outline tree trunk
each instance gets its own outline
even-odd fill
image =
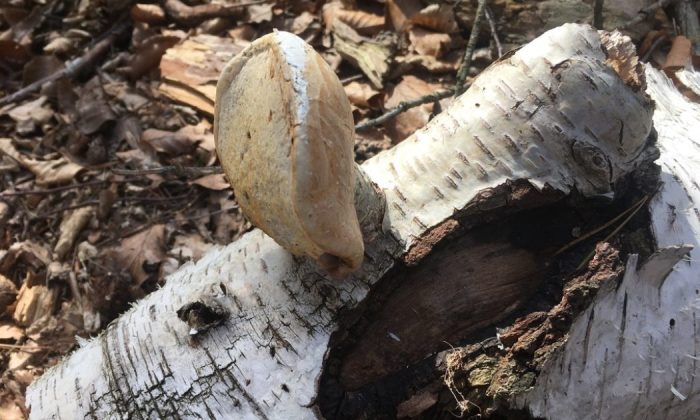
[[[258,229],[243,236],[239,241],[210,253],[169,277],[166,286],[151,294],[29,387],[26,398],[33,418],[205,417],[222,418],[313,418],[351,415],[342,406],[352,391],[400,374],[402,368],[444,348],[443,340],[482,340],[484,327],[517,315],[536,287],[544,283],[559,248],[570,240],[560,233],[575,226],[571,197],[609,196],[611,182],[630,180],[624,174],[646,168],[655,151],[647,142],[651,109],[636,62],[621,40],[574,24],[554,29],[488,69],[456,103],[411,138],[361,165],[370,180],[384,192],[386,203],[371,193],[357,194],[366,246],[363,269],[342,281],[329,279],[310,261],[293,257]],[[688,248],[662,249],[639,270],[631,256],[621,286],[614,288],[614,269],[591,306],[569,322],[549,354],[538,361],[537,375],[526,388],[506,394],[508,407],[528,409],[536,416],[564,418],[586,406],[603,417],[631,417],[634,411],[673,409],[679,415],[699,408],[693,384],[696,354],[694,316],[696,258],[680,263],[664,283],[664,279]],[[650,95],[657,101],[655,118],[662,155],[664,185],[651,206],[654,235],[660,247],[696,243],[700,227],[692,169],[700,153],[698,135],[680,116],[698,123],[700,111],[677,93],[662,75],[647,68]],[[405,389],[397,393],[409,403],[382,410],[384,415],[418,413],[434,404],[434,385],[428,385],[412,399]],[[502,343],[497,363],[508,363],[523,334],[511,343]],[[605,219],[606,211],[584,207],[578,210]],[[453,379],[446,381],[455,395],[466,394]],[[359,415],[382,411],[375,407],[363,408]],[[560,229],[548,236],[546,226],[556,224]],[[447,378],[456,378],[453,364]],[[399,344],[399,353],[386,346]]]

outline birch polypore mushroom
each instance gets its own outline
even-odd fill
[[[338,276],[359,268],[363,259],[364,246],[354,204],[355,185],[353,137],[354,127],[350,103],[338,78],[319,54],[297,36],[286,32],[276,31],[258,39],[230,61],[223,71],[217,86],[215,125],[216,148],[223,168],[235,191],[237,200],[248,219],[293,254],[310,256],[331,274]]]

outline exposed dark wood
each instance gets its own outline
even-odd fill
[[[342,366],[341,383],[349,389],[354,389],[419,360],[437,350],[443,350],[477,330],[502,319],[520,305],[541,282],[543,265],[533,252],[513,246],[508,239],[508,229],[498,229],[497,225],[462,237],[440,248],[440,252],[427,256],[419,266],[401,275],[400,286],[374,316],[376,320],[367,328]]]

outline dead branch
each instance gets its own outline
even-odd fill
[[[498,36],[497,30],[494,19],[493,13],[489,7],[485,5],[484,15],[489,25],[491,34],[497,50],[498,57],[502,57],[503,53],[502,45]]]
[[[242,3],[229,5],[215,4],[208,3],[194,6],[190,6],[178,0],[165,0],[163,7],[168,17],[177,24],[187,26],[193,26],[198,24],[205,20],[222,17],[240,17],[247,6],[262,4],[270,0],[258,0]]]
[[[398,106],[388,111],[384,114],[378,117],[359,124],[355,126],[355,131],[361,131],[381,124],[391,119],[397,115],[410,109],[423,104],[435,102],[450,96],[454,94],[455,90],[453,89],[446,89],[448,90],[439,91],[419,97],[413,100],[401,102]]]
[[[114,168],[111,170],[114,174],[123,175],[135,175],[158,174],[174,174],[185,177],[197,177],[205,175],[216,174],[223,172],[220,166],[202,167],[165,166],[153,168],[136,170]]]
[[[101,40],[96,43],[82,56],[68,63],[65,68],[51,75],[36,81],[17,91],[0,99],[0,107],[23,100],[47,83],[54,82],[65,77],[71,78],[75,77],[85,69],[96,64],[96,63],[112,46],[117,39],[124,34],[131,26],[130,22],[126,21],[121,21],[111,28]]]
[[[484,15],[484,11],[486,0],[479,0],[473,25],[470,34],[464,57],[457,74],[457,78],[454,95],[461,95],[466,89],[466,78],[468,75],[469,68],[471,65],[473,53],[477,42],[482,16]]]

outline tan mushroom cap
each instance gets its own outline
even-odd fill
[[[355,188],[353,138],[354,129],[350,103],[338,78],[318,53],[294,34],[276,31],[258,39],[228,63],[217,84],[214,130],[218,155],[224,170],[234,189],[238,202],[247,218],[291,253],[313,257],[333,275],[339,276],[358,269],[363,260],[364,246],[354,204]]]

